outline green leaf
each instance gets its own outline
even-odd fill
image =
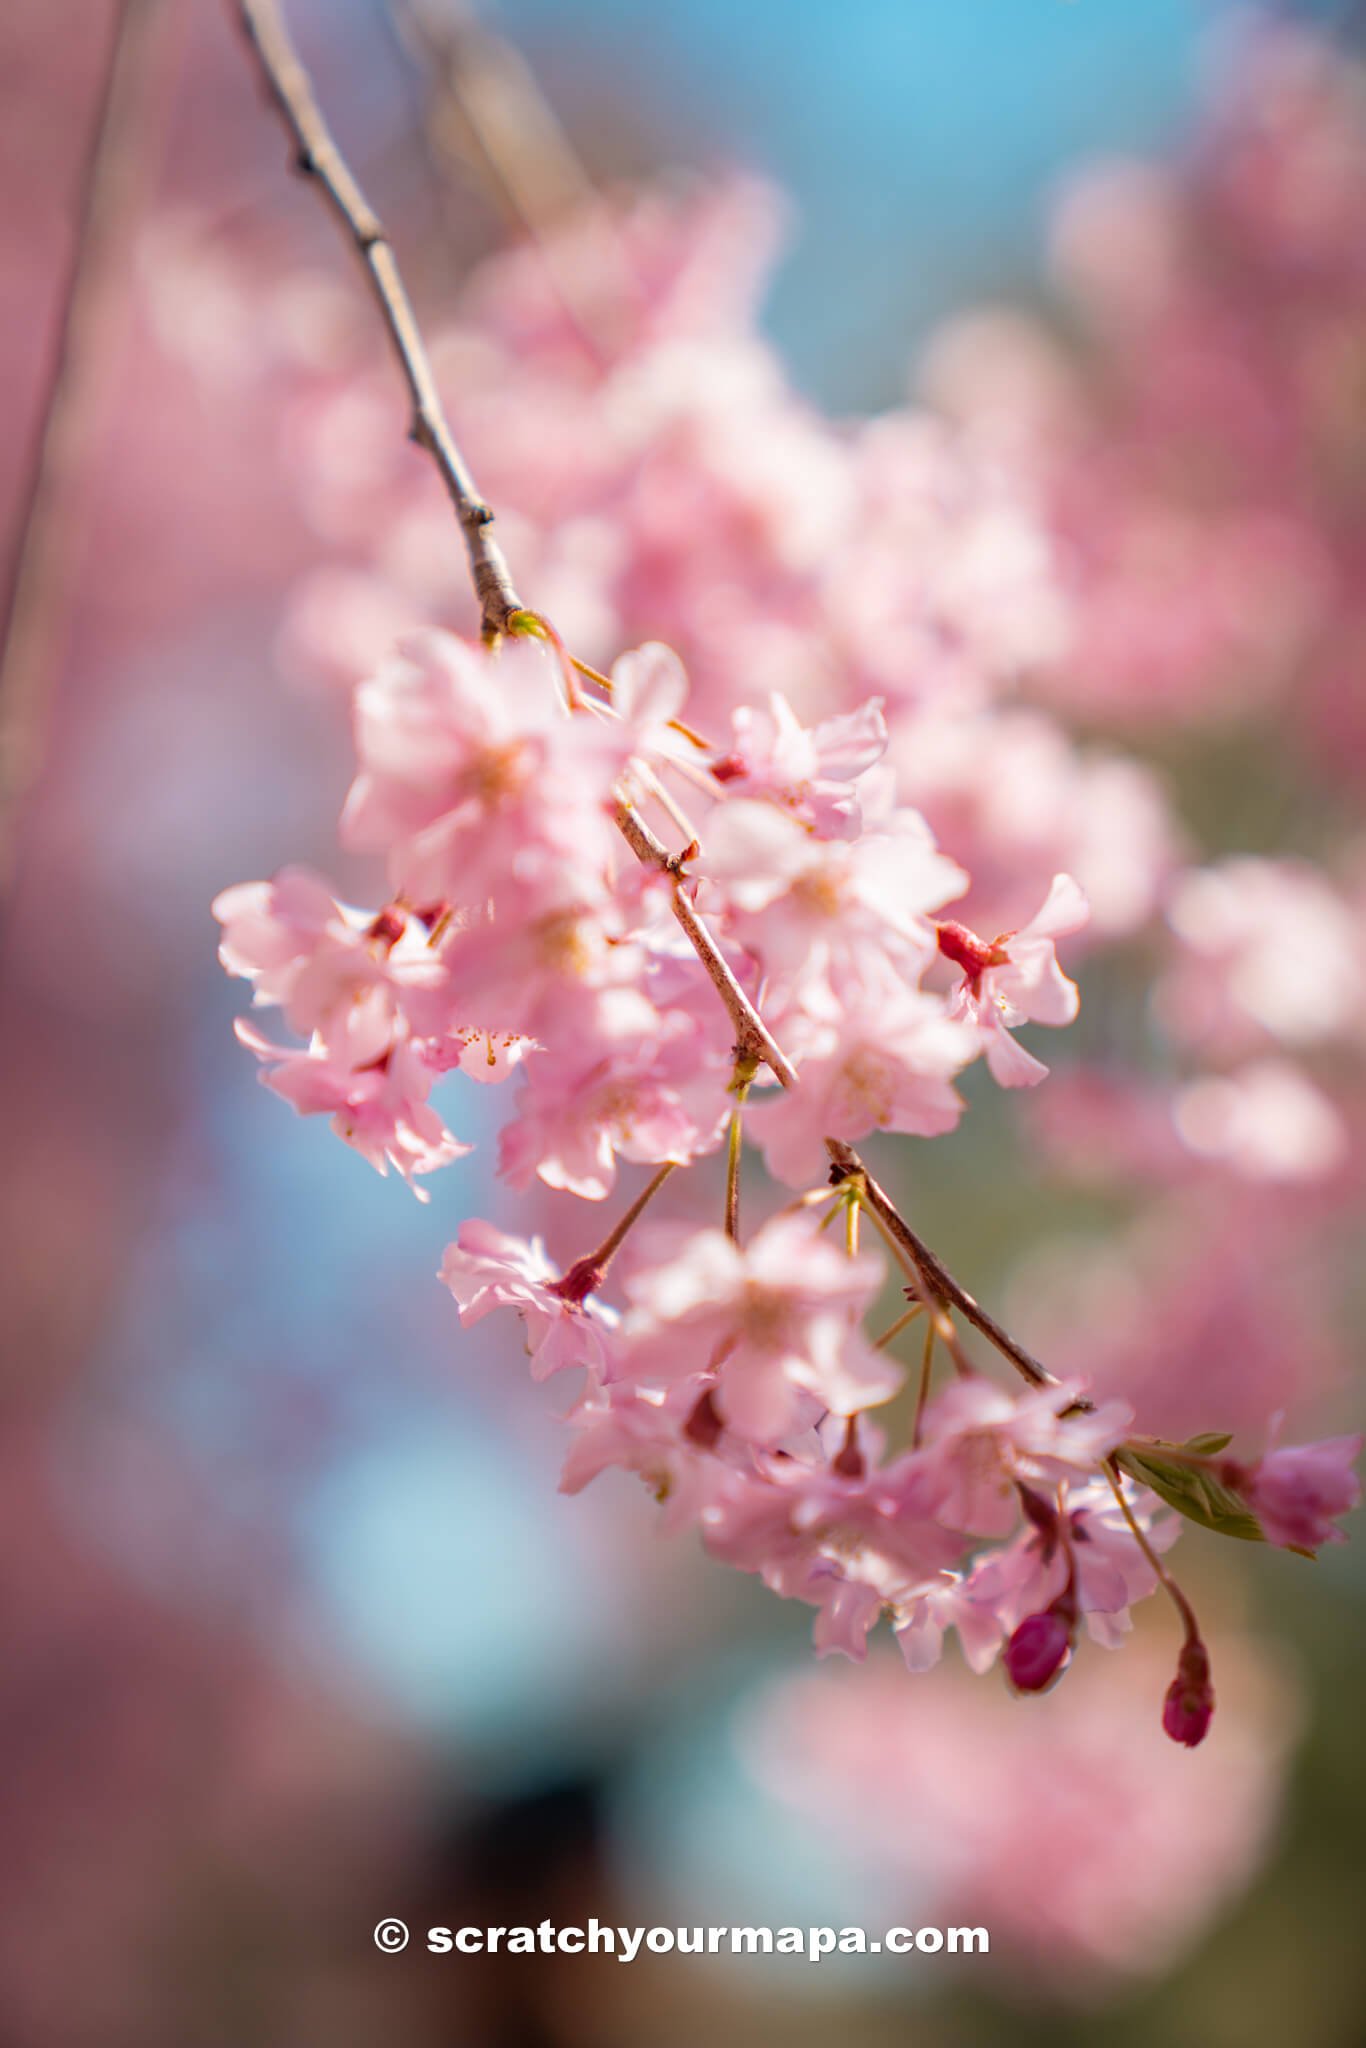
[[[1216,1455],[1226,1449],[1232,1440],[1233,1432],[1214,1432],[1196,1436],[1185,1441],[1184,1448],[1201,1455],[1211,1456]]]
[[[1152,1451],[1138,1452],[1129,1448],[1115,1454],[1119,1465],[1186,1518],[1214,1532],[1244,1541],[1265,1541],[1264,1534],[1255,1516],[1247,1509],[1240,1498],[1208,1471],[1191,1467]],[[1203,1449],[1200,1455],[1213,1455]]]

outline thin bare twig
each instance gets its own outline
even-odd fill
[[[486,641],[494,643],[506,633],[514,615],[524,610],[501,549],[490,531],[494,515],[480,494],[445,417],[428,354],[394,253],[380,221],[337,146],[319,106],[309,76],[297,56],[276,0],[231,0],[268,91],[297,147],[296,167],[317,183],[355,248],[367,272],[388,336],[407,384],[412,404],[411,439],[435,461],[463,533]]]
[[[1122,1469],[1113,1455],[1104,1461],[1102,1469],[1131,1534],[1179,1614],[1187,1640],[1199,1640],[1199,1629],[1197,1619],[1188,1600],[1143,1529],[1124,1490]]]
[[[736,1052],[764,1061],[784,1088],[796,1085],[796,1073],[745,993],[685,891],[682,860],[671,855],[632,806],[622,804],[617,815],[618,827],[643,865],[653,865],[672,880],[672,910],[733,1020]]]
[[[658,1169],[597,1248],[574,1262],[550,1290],[580,1305],[589,1294],[599,1291],[611,1261],[633,1227],[678,1164],[674,1161],[666,1161]]]
[[[927,1322],[923,1348],[912,1431],[912,1449],[918,1449],[921,1445],[924,1416],[931,1384],[936,1326],[931,1317]]]
[[[155,46],[165,11],[165,0],[123,0],[115,21],[100,97],[80,175],[78,216],[35,441],[22,496],[6,597],[0,659],[0,886],[13,872],[20,811],[45,757],[50,697],[55,684],[78,521],[75,514],[91,422],[112,353],[107,345],[107,314],[126,276],[125,245],[146,177],[153,124],[147,118]]]

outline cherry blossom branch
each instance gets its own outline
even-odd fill
[[[500,549],[489,532],[494,514],[479,494],[446,419],[421,333],[396,260],[383,228],[331,135],[275,0],[232,0],[271,97],[298,147],[298,168],[315,179],[362,259],[414,405],[412,437],[436,461],[464,534],[486,641],[492,644],[506,634],[545,626],[519,599]],[[827,1138],[827,1148],[839,1177],[859,1180],[861,1198],[908,1261],[910,1270],[958,1364],[963,1364],[947,1309],[954,1306],[1033,1386],[1056,1385],[1054,1377],[977,1303],[910,1227],[849,1146]],[[768,1030],[685,891],[684,855],[672,856],[633,806],[623,801],[616,814],[617,825],[637,859],[669,878],[673,913],[734,1022],[736,1055],[764,1062],[784,1088],[796,1085],[797,1073]]]
[[[0,884],[12,874],[20,808],[41,767],[45,749],[48,706],[56,676],[77,521],[78,490],[94,404],[112,356],[105,331],[112,298],[126,276],[124,246],[146,176],[153,126],[146,116],[156,42],[165,16],[165,0],[123,0],[114,27],[97,109],[79,178],[78,218],[32,457],[23,489],[5,601],[0,660]]]
[[[494,515],[479,493],[445,416],[424,342],[391,245],[325,122],[308,76],[295,51],[276,0],[232,0],[268,92],[298,146],[297,167],[319,185],[365,265],[388,334],[406,380],[414,407],[412,438],[437,464],[464,534],[486,642],[492,644],[507,634],[545,625],[519,598],[502,554],[489,531]],[[795,1084],[796,1072],[760,1019],[682,887],[682,862],[669,854],[632,805],[622,803],[617,815],[618,827],[638,859],[672,879],[674,914],[735,1023],[737,1052],[762,1059],[785,1088]]]
[[[430,361],[394,251],[380,222],[330,132],[307,73],[297,55],[276,0],[231,0],[268,92],[297,146],[296,168],[316,182],[362,261],[412,400],[411,438],[436,464],[463,533],[486,641],[492,645],[507,631],[514,615],[524,609],[499,544],[492,537],[493,511],[482,498],[446,419]]]
[[[734,1024],[736,1053],[764,1061],[784,1088],[796,1085],[796,1072],[752,1005],[684,889],[684,857],[671,855],[634,808],[622,803],[617,814],[617,824],[627,842],[643,865],[652,865],[672,881],[673,894],[671,909],[721,998]]]
[[[838,1180],[855,1180],[859,1185],[860,1196],[894,1242],[901,1247],[925,1287],[942,1308],[953,1307],[1010,1362],[1023,1377],[1038,1388],[1058,1384],[1057,1379],[1014,1338],[958,1282],[929,1247],[917,1235],[873,1177],[853,1148],[837,1139],[826,1138],[826,1147]]]
[[[910,1282],[906,1292],[915,1297],[915,1311],[925,1313],[934,1332],[942,1339],[960,1375],[971,1376],[975,1369],[962,1344],[946,1304],[933,1290],[904,1244],[893,1233],[884,1219],[862,1197],[861,1183],[851,1178],[845,1184],[858,1192],[846,1205],[851,1216],[856,1216],[865,1206],[880,1236]]]

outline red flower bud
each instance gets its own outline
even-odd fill
[[[1199,1637],[1190,1637],[1184,1644],[1178,1664],[1177,1673],[1165,1696],[1163,1712],[1163,1729],[1171,1739],[1188,1747],[1195,1747],[1205,1738],[1213,1715],[1215,1699],[1210,1677],[1210,1663],[1207,1650]]]
[[[1005,1650],[1004,1664],[1011,1685],[1019,1692],[1042,1692],[1052,1684],[1070,1659],[1074,1617],[1058,1602],[1047,1610],[1028,1616],[1014,1631]]]

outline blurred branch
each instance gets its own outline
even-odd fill
[[[126,245],[150,165],[152,125],[147,119],[154,69],[152,60],[167,0],[120,0],[97,107],[80,173],[77,221],[61,297],[58,330],[37,415],[36,437],[20,498],[0,639],[0,890],[12,881],[22,807],[44,761],[74,559],[80,484],[89,435],[112,352],[107,345],[107,316],[126,280]]]
[[[468,0],[390,0],[390,10],[402,44],[428,75],[433,89],[429,131],[440,154],[468,166],[472,159],[503,202],[510,216],[534,235],[572,209],[592,202],[593,187],[530,68],[514,49],[480,22]]]
[[[590,210],[596,198],[595,188],[535,76],[518,51],[480,20],[470,0],[390,0],[390,11],[401,43],[420,67],[428,83],[427,136],[439,172],[457,164],[478,176],[499,202],[511,222],[536,244],[555,294],[588,349],[602,359],[611,355],[611,310],[600,293],[585,291],[573,266],[564,262],[557,231],[564,218]],[[619,293],[623,301],[636,297],[625,249],[616,249]]]

